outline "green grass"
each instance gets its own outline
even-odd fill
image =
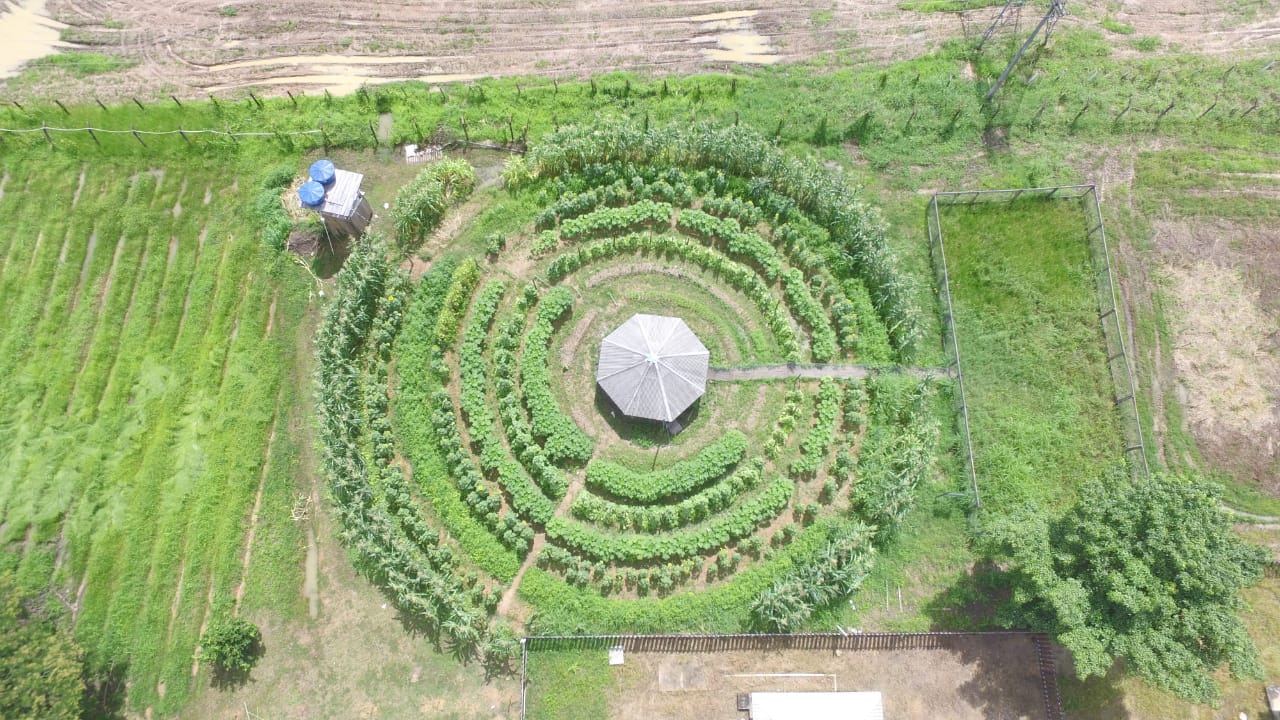
[[[1004,4],[1004,0],[901,0],[898,4],[899,9],[918,12],[959,12]]]
[[[598,648],[594,650],[556,649],[534,650],[529,653],[528,670],[528,705],[527,716],[532,720],[550,720],[554,718],[572,718],[576,720],[603,720],[609,717],[606,691],[611,681],[611,674],[607,659],[607,650]]]
[[[1071,501],[1077,483],[1120,461],[1123,447],[1118,413],[1114,409],[1098,315],[1097,297],[1086,245],[1084,215],[1077,201],[1033,201],[940,209],[959,342],[962,351],[978,481],[985,507],[997,513],[1025,500],[1058,505]]]
[[[1105,17],[1100,23],[1103,28],[1112,33],[1123,35],[1131,35],[1135,33],[1135,28],[1131,25],[1126,24],[1109,17]]]
[[[191,677],[192,653],[209,604],[230,604],[239,581],[249,511],[265,467],[264,498],[273,503],[291,488],[295,450],[284,422],[294,393],[284,390],[295,358],[295,335],[306,301],[305,287],[263,252],[255,231],[241,223],[245,194],[230,191],[233,180],[249,188],[257,181],[250,167],[196,161],[164,167],[125,161],[82,164],[67,158],[9,156],[0,165],[10,181],[0,208],[0,220],[8,229],[0,286],[6,310],[0,320],[0,342],[4,348],[0,454],[0,542],[21,554],[20,576],[33,587],[51,588],[78,603],[74,629],[93,667],[127,666],[131,708],[153,707],[163,716],[177,711],[207,676]],[[296,554],[267,548],[257,556],[256,577],[296,578]],[[282,588],[254,587],[253,602],[274,603],[287,595]],[[263,540],[293,537],[268,525]],[[266,452],[272,427],[283,441]]]
[[[51,69],[56,69],[74,77],[81,77],[116,72],[128,69],[137,65],[138,61],[125,58],[118,55],[90,52],[56,53],[24,65],[24,71],[29,72]]]

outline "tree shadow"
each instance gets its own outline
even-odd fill
[[[1064,709],[1070,718],[1081,720],[1100,720],[1127,719],[1133,717],[1125,704],[1125,693],[1120,683],[1124,676],[1124,659],[1118,659],[1104,677],[1092,677],[1086,680],[1079,679],[1073,670],[1073,662],[1070,651],[1055,645],[1055,655],[1057,659],[1059,683],[1063,700]]]
[[[128,663],[119,663],[106,668],[92,668],[86,664],[83,671],[83,688],[81,704],[81,717],[85,720],[121,720],[125,718],[126,683],[129,667]]]
[[[340,270],[351,251],[350,247],[351,242],[348,237],[342,236],[324,237],[323,232],[319,239],[316,252],[311,261],[311,266],[315,274],[322,279],[328,279],[334,276]]]
[[[252,666],[248,669],[232,668],[225,668],[215,664],[211,667],[211,685],[218,690],[233,690],[241,688],[248,684],[251,680]],[[265,652],[266,647],[260,636],[250,649],[250,666],[255,665]]]
[[[929,600],[922,608],[922,612],[930,621],[930,629],[937,631],[978,631],[1003,629],[1002,622],[1011,616],[1009,603],[1011,595],[1005,572],[990,560],[979,560],[952,584]]]
[[[597,383],[594,387],[594,409],[606,422],[614,433],[621,439],[643,448],[656,448],[670,445],[675,437],[664,422],[627,416],[601,388]],[[696,422],[701,413],[702,399],[700,398],[676,418],[682,432]]]
[[[1043,715],[1044,701],[1039,681],[1038,656],[1030,635],[992,635],[989,641],[957,642],[953,645],[964,665],[973,667],[972,677],[958,687],[959,694],[989,717],[1018,717],[1018,706],[1031,704],[1036,710],[1032,717]],[[965,631],[1022,630],[1013,626],[1010,584],[1005,570],[990,560],[980,560],[954,583],[930,600],[921,610],[930,620],[930,629],[937,631]],[[1056,679],[1065,711],[1072,718],[1129,718],[1119,683],[1123,675],[1122,662],[1118,661],[1105,677],[1081,680],[1076,677],[1071,652],[1053,642],[1051,648],[1057,671]],[[1005,642],[1013,644],[1004,651],[999,650]]]

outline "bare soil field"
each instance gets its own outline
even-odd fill
[[[626,3],[597,0],[505,0],[463,4],[447,1],[348,3],[318,0],[302,9],[278,2],[194,0],[177,4],[118,0],[27,0],[22,6],[38,5],[62,29],[60,46],[123,55],[139,64],[114,75],[108,84],[62,72],[8,91],[19,96],[95,94],[107,100],[175,92],[182,97],[253,87],[310,91],[350,92],[362,84],[413,79],[437,84],[504,75],[580,76],[619,69],[678,73],[723,70],[839,55],[841,62],[882,62],[921,55],[948,38],[981,35],[998,8],[977,8],[961,13],[917,12],[900,9],[898,0],[814,0],[770,4],[752,0],[642,0]],[[1104,17],[1133,27],[1135,32],[1190,51],[1255,55],[1273,50],[1280,39],[1280,19],[1269,5],[1204,3],[1193,0],[1126,1],[1122,3],[1072,2],[1063,26],[1098,27]],[[1039,17],[1040,8],[1028,4],[1016,28],[1025,33]]]
[[[1271,494],[1280,494],[1280,380],[1280,245],[1280,235],[1273,226],[1216,219],[1165,219],[1154,222],[1154,238],[1163,266],[1159,271],[1169,296],[1174,347],[1169,349],[1178,378],[1172,392],[1183,407],[1187,425],[1209,465],[1234,471],[1240,477],[1253,480]]]
[[[953,720],[1044,718],[1046,714],[1035,647],[1029,634],[994,635],[946,637],[914,647],[902,637],[875,649],[793,649],[754,648],[695,652],[671,652],[628,649],[623,666],[610,667],[612,680],[608,692],[609,716],[615,720],[701,720],[745,717],[735,706],[738,693],[774,691],[881,691],[886,717],[909,719],[947,718]],[[584,650],[582,662],[607,662],[602,649],[596,658]],[[529,694],[554,690],[530,686]],[[537,663],[537,652],[530,652],[530,665]]]

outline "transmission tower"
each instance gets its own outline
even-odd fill
[[[1010,61],[1000,76],[984,98],[984,102],[989,101],[999,90],[1013,70],[1016,65],[1038,36],[1043,32],[1044,36],[1044,42],[1047,43],[1054,27],[1059,19],[1065,15],[1065,8],[1066,0],[1050,0],[1050,6],[1038,24]]]
[[[977,47],[978,52],[982,49],[986,42],[1000,29],[1013,25],[1016,33],[1020,25],[1021,11],[1026,0],[1007,0],[984,33]]]

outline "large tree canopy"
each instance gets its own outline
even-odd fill
[[[988,536],[993,554],[1009,563],[1013,589],[1011,622],[1049,633],[1073,652],[1077,674],[1082,678],[1106,673],[1117,657],[1156,685],[1198,702],[1212,702],[1219,690],[1209,674],[1226,661],[1233,675],[1262,677],[1256,649],[1237,615],[1245,607],[1238,592],[1261,579],[1267,553],[1238,539],[1221,509],[1215,487],[1197,478],[1170,475],[1134,482],[1119,476],[1087,484],[1073,508],[1055,518],[1030,507],[993,526]]]
[[[0,717],[13,719],[38,718],[42,720],[71,719],[79,717],[83,686],[79,648],[71,638],[58,631],[54,624],[29,609],[32,599],[20,591],[9,572],[0,571]]]

